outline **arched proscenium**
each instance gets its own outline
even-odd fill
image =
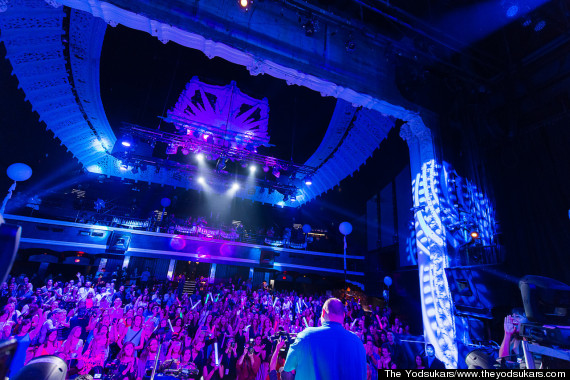
[[[446,364],[447,368],[457,368],[457,359],[458,353],[455,339],[456,335],[451,297],[444,269],[448,266],[448,256],[446,250],[445,228],[441,220],[441,207],[439,196],[441,192],[439,176],[441,168],[435,157],[434,144],[431,132],[419,117],[402,126],[400,135],[409,145],[412,176],[415,227],[418,256],[418,266],[420,281],[420,290],[425,339],[435,347],[436,355]]]

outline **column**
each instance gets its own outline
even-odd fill
[[[167,274],[167,278],[170,282],[172,280],[174,271],[175,269],[176,264],[176,260],[175,259],[171,259],[169,263],[169,266]]]
[[[448,368],[457,368],[458,354],[456,339],[456,331],[453,312],[453,304],[446,277],[445,272],[449,259],[446,247],[445,229],[440,218],[441,207],[438,194],[441,194],[441,185],[439,177],[441,170],[441,164],[436,158],[434,142],[430,129],[426,127],[420,116],[409,121],[401,127],[400,136],[407,142],[410,153],[410,162],[412,181],[414,220],[416,236],[422,315],[426,343],[430,343],[434,346],[437,357],[445,363]]]
[[[128,269],[128,268],[130,261],[130,256],[124,256],[123,264],[122,265],[122,269],[124,270]]]
[[[216,263],[212,263],[211,265],[209,278],[208,282],[211,284],[213,284],[215,280],[216,268]]]

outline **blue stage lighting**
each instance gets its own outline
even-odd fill
[[[543,20],[541,20],[535,25],[534,30],[535,32],[539,32],[545,28],[546,24],[547,23]]]
[[[133,144],[134,143],[132,137],[128,135],[126,135],[122,137],[121,144],[125,147],[131,147]]]
[[[511,18],[515,17],[518,13],[519,12],[519,8],[518,5],[512,5],[507,9],[506,14],[507,17]]]

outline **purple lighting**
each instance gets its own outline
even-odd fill
[[[179,236],[174,236],[170,241],[170,246],[175,250],[179,251],[185,248],[186,244],[186,240]]]
[[[277,167],[274,167],[272,171],[272,174],[277,178],[279,178],[281,174]]]
[[[229,144],[241,150],[255,151],[258,146],[270,146],[268,133],[269,105],[267,99],[256,99],[242,93],[233,81],[226,86],[210,85],[199,81],[197,77],[193,77],[187,84],[185,89],[180,95],[174,108],[168,111],[167,121],[173,123],[177,128],[186,130],[186,136],[191,140],[196,139],[198,134],[206,142],[217,145],[225,145]]]

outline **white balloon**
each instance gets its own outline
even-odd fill
[[[22,163],[16,163],[9,166],[7,170],[7,174],[12,180],[17,181],[25,181],[31,177],[32,171],[31,167],[26,164]]]
[[[349,235],[352,231],[352,225],[348,222],[342,222],[339,226],[339,230],[341,234],[345,235]]]

